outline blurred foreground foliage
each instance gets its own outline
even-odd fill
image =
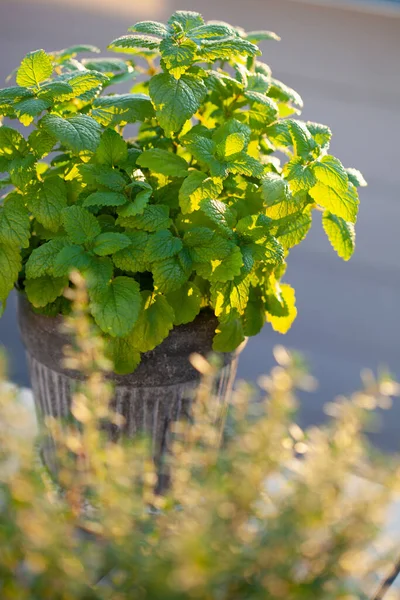
[[[296,389],[309,389],[313,383],[299,359],[279,347],[275,352],[278,365],[260,383],[266,397],[254,400],[254,390],[241,383],[235,393],[225,427],[216,416],[220,408],[211,394],[215,368],[198,355],[191,359],[204,376],[194,408],[194,425],[177,424],[173,455],[168,458],[172,486],[163,498],[153,493],[156,476],[148,443],[143,439],[124,444],[112,442],[103,435],[101,423],[109,418],[118,424],[120,418],[108,407],[112,392],[103,375],[111,367],[104,358],[101,339],[93,335],[86,314],[86,295],[79,278],[75,277],[76,288],[69,291],[75,309],[66,326],[75,333],[76,347],[67,349],[67,365],[81,368],[88,380],[75,395],[72,410],[76,422],[67,425],[49,421],[61,465],[58,488],[41,465],[32,415],[6,383],[3,364],[0,403],[0,591],[1,600],[83,600],[168,599],[235,600],[265,599],[288,600],[347,600],[373,597],[378,573],[383,575],[394,550],[378,541],[388,506],[397,492],[400,468],[394,459],[372,457],[362,432],[371,408],[385,405],[398,388],[386,378],[364,377],[364,389],[349,399],[342,398],[328,406],[332,419],[327,426],[303,431],[294,423]]]

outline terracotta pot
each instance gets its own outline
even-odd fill
[[[203,310],[191,324],[174,327],[167,338],[154,350],[143,354],[141,362],[133,374],[123,376],[112,374],[108,375],[115,387],[113,405],[116,411],[124,416],[124,424],[118,431],[115,426],[110,426],[110,434],[114,439],[121,435],[131,437],[144,432],[151,436],[154,460],[159,468],[162,463],[164,454],[169,450],[171,435],[171,423],[189,416],[195,390],[199,382],[199,374],[191,365],[188,359],[193,352],[206,356],[212,351],[212,341],[218,321],[211,311]],[[18,318],[20,331],[26,350],[36,410],[40,421],[46,416],[65,418],[70,416],[70,404],[74,386],[83,376],[78,372],[63,368],[63,347],[70,342],[68,337],[60,331],[62,317],[46,317],[35,313],[24,296],[20,294],[18,302]],[[229,397],[236,372],[238,357],[243,345],[236,352],[221,354],[223,365],[216,382],[216,392],[221,403],[225,403]],[[54,472],[54,456],[49,449],[43,452],[46,465]]]

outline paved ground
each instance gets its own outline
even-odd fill
[[[105,47],[110,40],[125,32],[128,26],[140,18],[162,18],[176,8],[200,9],[208,19],[225,19],[252,29],[266,28],[276,30],[283,38],[282,43],[265,46],[265,60],[271,64],[276,75],[301,93],[305,101],[304,118],[329,124],[335,133],[332,149],[346,165],[361,168],[369,182],[369,188],[363,190],[356,253],[350,263],[343,263],[332,253],[316,218],[313,232],[304,244],[293,252],[289,261],[288,279],[297,289],[299,318],[285,339],[266,327],[262,334],[250,342],[241,361],[240,375],[253,380],[272,365],[271,350],[276,343],[283,343],[304,353],[320,381],[319,393],[302,400],[301,415],[302,423],[315,423],[323,418],[322,404],[340,392],[349,392],[357,387],[361,368],[386,365],[400,378],[400,329],[399,310],[400,284],[399,269],[400,247],[400,170],[398,166],[398,140],[400,132],[400,18],[368,14],[288,0],[224,0],[180,1],[147,0],[141,4],[120,0],[41,0],[2,0],[0,7],[0,82],[11,71],[25,52],[40,47],[50,50],[79,42],[92,43]],[[27,383],[23,352],[17,338],[13,301],[0,324],[0,340],[10,351],[12,376],[17,382]],[[384,416],[382,433],[374,436],[383,448],[399,450],[400,401]]]

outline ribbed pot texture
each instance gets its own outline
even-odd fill
[[[112,374],[107,375],[115,386],[113,406],[116,411],[124,416],[124,423],[118,431],[115,426],[110,426],[110,434],[115,439],[120,435],[131,437],[144,432],[151,436],[154,459],[161,475],[160,471],[165,453],[169,451],[171,436],[171,424],[183,418],[189,418],[194,395],[200,377],[189,361],[189,356],[195,352],[205,356],[212,351],[212,342],[217,322],[212,312],[204,310],[191,324],[174,327],[167,338],[154,350],[143,354],[141,362],[133,374],[123,376]],[[20,295],[18,303],[18,316],[20,331],[26,350],[37,415],[40,422],[47,416],[61,418],[70,417],[70,407],[74,386],[82,377],[81,373],[63,368],[63,349],[70,340],[60,329],[62,317],[46,317],[35,313],[24,296]],[[228,399],[236,373],[239,351],[222,354],[223,365],[216,382],[216,393],[221,403],[225,403]],[[42,449],[43,458],[50,471],[56,470],[54,453],[51,444]]]

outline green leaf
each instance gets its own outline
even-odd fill
[[[223,59],[231,59],[238,56],[253,56],[260,55],[261,53],[258,47],[250,42],[242,38],[233,35],[232,37],[219,39],[208,40],[204,40],[199,50],[198,55],[203,61],[213,61]]]
[[[57,139],[43,130],[39,129],[31,132],[28,138],[28,142],[31,147],[36,158],[40,159],[49,154],[53,149]]]
[[[222,260],[226,258],[234,248],[234,244],[230,241],[219,235],[211,229],[204,227],[194,227],[184,234],[184,244],[189,250],[192,260],[196,262],[207,262],[215,260]]]
[[[16,158],[11,161],[9,165],[9,171],[12,184],[17,188],[24,191],[31,182],[37,178],[37,174],[35,166],[35,157],[31,154],[22,158]]]
[[[73,269],[82,270],[86,269],[90,263],[90,256],[87,254],[82,246],[74,245],[65,245],[56,256],[54,260],[51,274],[57,277],[68,275]]]
[[[245,33],[245,38],[252,43],[257,44],[261,41],[280,41],[280,37],[272,31],[261,30],[259,31],[253,31]]]
[[[217,38],[220,37],[230,37],[238,34],[232,26],[224,23],[210,23],[208,24],[202,25],[191,30],[188,35],[192,39],[200,40]]]
[[[332,135],[330,128],[324,125],[317,123],[311,122],[307,122],[306,125],[312,136],[316,142],[323,150],[328,150],[329,146]]]
[[[84,52],[99,53],[100,49],[95,46],[91,45],[83,44],[76,44],[78,45],[73,45],[69,47],[59,51],[53,54],[64,59],[71,58],[75,56],[79,53]]]
[[[104,126],[114,126],[121,123],[133,123],[137,121],[144,121],[154,116],[154,110],[149,97],[143,94],[126,94],[118,95],[116,94],[111,96],[102,96],[93,101],[93,105],[92,116]]]
[[[25,292],[30,303],[37,308],[43,307],[50,303],[63,294],[64,290],[68,285],[68,277],[56,277],[48,275],[45,275],[31,280],[27,279],[25,282]]]
[[[240,152],[233,156],[229,157],[228,167],[229,171],[235,174],[240,174],[248,176],[261,177],[264,171],[264,166],[257,160],[244,152]]]
[[[47,178],[41,183],[36,186],[32,196],[29,200],[29,206],[32,213],[37,220],[47,229],[54,232],[58,230],[61,224],[61,214],[63,210],[67,205],[67,194],[65,182],[59,176],[52,176]]]
[[[348,176],[341,162],[336,158],[327,154],[319,161],[315,162],[312,168],[316,179],[323,184],[339,192],[346,192],[348,185]]]
[[[85,277],[90,299],[93,301],[94,297],[101,296],[106,291],[108,286],[111,282],[113,274],[113,264],[110,258],[104,257],[90,256],[90,263],[83,273]]]
[[[352,168],[347,168],[346,171],[349,181],[356,187],[365,187],[368,185],[362,174],[359,170]]]
[[[228,174],[228,170],[227,163],[219,160],[215,158],[214,153],[216,150],[216,143],[210,138],[195,134],[191,134],[185,137],[186,145],[188,149],[199,162],[199,163],[204,164],[208,167],[213,178],[225,178]]]
[[[172,74],[162,73],[152,77],[150,81],[149,88],[150,96],[154,104],[158,121],[168,137],[181,129],[184,124],[198,109],[207,93],[207,89],[202,80],[192,75],[185,74],[178,80]]]
[[[126,204],[127,200],[126,196],[120,193],[111,191],[98,191],[91,194],[84,200],[83,205],[85,207],[100,206],[120,206]]]
[[[26,272],[26,276],[28,279],[32,279],[46,275],[52,275],[54,263],[57,256],[67,243],[63,238],[54,238],[33,250],[29,257],[25,267]]]
[[[236,311],[232,311],[228,318],[221,321],[219,323],[216,330],[216,334],[213,340],[213,350],[217,352],[233,352],[245,339],[242,322]]]
[[[281,296],[287,308],[288,312],[287,316],[274,316],[267,311],[266,316],[267,320],[271,325],[275,331],[284,334],[290,329],[297,315],[295,292],[291,286],[287,284],[281,284]]]
[[[171,223],[171,219],[169,217],[169,207],[162,205],[151,205],[145,207],[143,213],[132,217],[119,217],[117,223],[132,229],[139,229],[151,232],[158,231],[164,229],[168,229]]]
[[[128,28],[128,31],[153,35],[160,37],[165,37],[170,34],[170,29],[164,24],[159,22],[151,21],[141,21],[132,26]]]
[[[311,226],[312,222],[311,216],[307,213],[298,213],[297,215],[293,214],[283,219],[276,232],[276,236],[285,249],[289,249],[298,244],[305,238]]]
[[[86,210],[84,208],[77,206],[72,206],[62,210],[62,221],[68,236],[74,244],[86,244],[92,242],[101,232],[100,226],[96,218]]]
[[[27,126],[32,122],[34,118],[50,107],[50,102],[46,100],[38,98],[27,98],[29,99],[24,99],[14,105],[14,108],[21,123]]]
[[[38,90],[37,94],[40,99],[45,100],[50,102],[57,101],[63,101],[71,98],[74,94],[74,90],[72,86],[66,81],[52,81],[41,86],[40,90]]]
[[[173,309],[175,315],[174,320],[174,325],[179,325],[189,323],[191,323],[200,312],[202,301],[202,296],[198,287],[193,282],[187,282],[180,288],[167,294],[166,296],[168,303]]]
[[[147,270],[147,264],[145,258],[149,236],[150,235],[142,231],[137,231],[126,234],[130,237],[130,246],[115,253],[112,258],[115,265],[121,270],[135,273],[136,272],[142,272]]]
[[[216,200],[205,199],[201,201],[200,206],[201,211],[212,221],[221,232],[229,236],[232,236],[232,229],[235,222],[235,218],[231,210],[224,202]]]
[[[43,81],[47,79],[51,76],[53,70],[51,58],[45,51],[41,49],[27,54],[22,61],[16,76],[16,81],[19,86],[34,87],[38,86]]]
[[[168,19],[168,24],[172,26],[179,24],[180,28],[185,32],[188,32],[195,28],[200,26],[204,24],[204,21],[200,13],[189,11],[177,10],[179,11],[174,12],[172,16]]]
[[[30,222],[29,213],[25,206],[21,195],[12,194],[5,198],[4,204],[0,209],[0,243],[8,244],[10,246],[15,246],[18,248],[28,248],[30,236]]]
[[[245,336],[255,336],[261,331],[265,323],[266,319],[264,303],[260,293],[253,288],[244,313],[243,326]]]
[[[152,266],[153,277],[155,286],[160,293],[166,293],[174,291],[183,285],[188,279],[190,273],[187,269],[185,263],[182,262],[179,255],[178,256],[174,256],[155,263]]]
[[[28,146],[26,141],[20,133],[16,130],[6,126],[0,126],[0,157],[4,157],[10,160],[23,157],[28,151]]]
[[[160,46],[161,55],[167,69],[173,76],[178,78],[189,69],[195,61],[198,47],[196,43],[188,38],[181,40],[176,40],[171,37],[169,37],[161,41]]]
[[[67,119],[51,114],[53,115],[47,115],[41,119],[40,123],[46,132],[54,137],[64,145],[75,152],[88,151],[94,152],[99,144],[101,131],[100,125],[90,116],[81,114]]]
[[[263,178],[262,183],[262,197],[266,202],[267,206],[271,206],[275,204],[280,202],[289,200],[290,196],[290,192],[289,187],[287,183],[280,175],[271,172],[266,174]]]
[[[152,350],[157,346],[168,336],[169,332],[173,327],[174,311],[165,298],[161,295],[156,295],[148,290],[141,293],[143,307],[138,320],[132,332],[132,338],[137,349],[141,352],[147,352]]]
[[[231,133],[221,142],[217,146],[217,155],[221,158],[227,158],[240,152],[247,146],[247,142],[245,136],[241,133]]]
[[[4,302],[16,283],[22,265],[20,253],[19,249],[14,246],[9,246],[8,244],[0,243],[0,298],[2,302]]]
[[[268,90],[268,95],[273,98],[280,102],[286,103],[290,103],[300,108],[303,108],[303,101],[300,95],[294,90],[285,84],[277,80],[272,78],[271,80],[271,84]]]
[[[243,315],[249,300],[249,279],[241,277],[225,282],[213,282],[211,286],[211,298],[215,313],[218,317],[224,314],[228,314],[233,309],[237,310],[239,314]]]
[[[346,261],[350,259],[355,249],[355,229],[353,223],[347,222],[343,219],[332,214],[325,210],[322,220],[323,227],[328,238],[332,246],[340,257]]]
[[[347,191],[339,190],[334,189],[320,182],[318,182],[309,192],[310,195],[316,203],[330,211],[331,213],[352,223],[356,223],[359,202],[357,190],[349,181]]]
[[[293,148],[296,155],[304,158],[308,158],[316,146],[316,144],[307,127],[306,124],[296,120],[288,119],[287,124],[291,135]]]
[[[123,276],[119,276],[113,280],[102,294],[97,294],[92,301],[90,306],[92,314],[96,322],[103,331],[113,337],[123,337],[129,334],[138,319],[142,302],[141,299],[139,284],[131,278]]]
[[[153,37],[146,35],[126,35],[112,41],[108,48],[110,50],[118,52],[127,53],[137,53],[137,51],[141,49],[154,50],[158,49],[159,45],[159,41]]]
[[[150,171],[172,177],[185,177],[187,174],[188,164],[183,158],[171,152],[169,152],[160,148],[153,148],[143,152],[136,161],[138,165],[143,168],[148,168]]]
[[[106,232],[102,233],[95,238],[93,246],[93,250],[96,254],[100,256],[104,256],[112,254],[127,247],[132,243],[129,237],[121,233],[115,232]]]
[[[84,182],[92,186],[97,187],[98,184],[116,192],[122,192],[127,185],[126,179],[120,171],[104,165],[84,164],[79,164],[77,168],[82,176]]]
[[[294,157],[284,166],[284,174],[290,186],[290,188],[293,194],[303,191],[308,191],[318,182],[311,167],[305,163],[301,157]]]
[[[233,246],[229,255],[224,260],[213,260],[210,265],[201,265],[201,267],[196,267],[198,274],[208,279],[212,282],[216,281],[223,282],[232,280],[240,274],[243,263],[243,258],[239,247]]]
[[[153,193],[152,187],[146,182],[139,181],[135,181],[129,186],[132,191],[132,194],[134,194],[136,190],[139,190],[134,197],[133,201],[129,202],[124,206],[118,210],[118,214],[123,217],[128,217],[143,214],[145,208],[148,204]]]
[[[112,361],[114,366],[114,372],[120,375],[127,375],[133,372],[140,363],[140,354],[134,347],[134,337],[131,333],[129,336],[121,338],[116,338],[108,337],[105,347],[105,351],[106,357]]]
[[[12,105],[13,103],[25,98],[33,97],[34,93],[29,89],[25,87],[17,86],[11,86],[11,87],[0,89],[0,104],[4,104],[3,103]]]
[[[111,129],[106,129],[101,136],[100,142],[96,152],[96,159],[102,164],[113,166],[117,165],[126,160],[128,156],[127,142],[115,131]]]
[[[207,177],[207,175],[201,171],[193,170],[189,174],[185,179],[179,191],[179,202],[183,214],[187,214],[199,209],[201,200],[208,198],[217,198],[222,191],[223,187],[222,179],[218,178]]]
[[[149,237],[146,249],[146,261],[151,262],[159,261],[173,256],[179,253],[182,248],[182,243],[180,239],[173,236],[169,230],[161,230],[150,236]]]
[[[86,69],[91,70],[98,71],[98,72],[112,75],[117,74],[127,73],[131,72],[133,76],[133,71],[130,71],[129,64],[122,59],[116,58],[106,57],[108,58],[98,58],[82,59],[82,63]]]

